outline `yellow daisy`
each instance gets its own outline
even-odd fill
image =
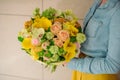
[[[33,27],[40,28],[48,29],[52,24],[52,22],[48,19],[44,17],[40,18],[37,18],[34,20]]]

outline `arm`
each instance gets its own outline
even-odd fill
[[[115,13],[112,17],[109,28],[109,39],[108,43],[109,43],[108,47],[108,51],[106,57],[104,58],[96,58],[98,57],[94,58],[86,57],[85,58],[75,59],[75,58],[73,59],[67,64],[68,68],[75,70],[77,70],[83,72],[98,74],[103,74],[101,73],[108,74],[112,74],[116,73],[120,71],[120,7],[119,10],[115,12]]]

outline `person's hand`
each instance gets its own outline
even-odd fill
[[[77,58],[85,58],[87,56],[85,54],[81,52],[81,54],[80,52]]]

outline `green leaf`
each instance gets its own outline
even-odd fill
[[[49,67],[52,65],[53,61],[49,60],[47,60],[46,63]]]
[[[41,51],[36,54],[40,55],[38,56],[41,57],[44,55],[44,50]]]
[[[58,55],[61,56],[65,54],[65,52],[63,48],[59,48]]]
[[[33,18],[30,19],[34,22],[35,19]]]
[[[47,49],[51,48],[49,47],[51,46],[47,46]]]
[[[55,72],[55,71],[57,67],[57,65],[51,65],[51,72]]]
[[[70,42],[76,42],[77,41],[75,36],[71,36],[70,38]]]
[[[18,39],[18,41],[22,42],[24,39],[24,38],[19,36]]]
[[[55,54],[52,56],[53,57],[49,59],[53,62],[58,61],[59,57],[59,55]]]
[[[49,19],[54,19],[55,15],[57,11],[53,8],[51,8],[51,7],[47,9],[42,12],[42,16],[47,17]]]
[[[64,18],[65,18],[65,14],[62,12],[60,16]]]
[[[78,27],[79,32],[82,33],[82,28],[81,27],[82,26]]]
[[[60,53],[63,53],[65,51],[63,50],[65,49],[61,48],[59,49]]]
[[[42,61],[43,61],[43,57],[39,57],[39,60]]]
[[[59,61],[64,61],[66,59],[62,56],[59,56],[58,62]]]
[[[46,32],[50,32],[50,27],[49,27]]]
[[[46,39],[42,38],[40,42],[42,43],[46,41]]]
[[[28,54],[30,55],[31,49],[27,49],[21,48],[23,50]]]
[[[46,34],[44,34],[43,37],[42,37],[40,42],[42,43],[46,41],[47,39],[46,38]]]
[[[54,45],[54,41],[52,40],[50,40],[50,45]]]
[[[33,15],[36,16],[40,16],[40,10],[41,9],[37,8],[33,11]]]
[[[48,53],[44,54],[44,56],[49,58],[53,56],[54,55],[50,53],[52,52],[48,51]]]

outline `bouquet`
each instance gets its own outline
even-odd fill
[[[47,66],[52,68],[52,71],[55,71],[56,67],[60,64],[61,64],[65,62],[69,62],[72,58],[76,56],[76,54],[80,52],[80,44],[84,42],[86,38],[85,36],[82,32],[81,27],[76,16],[70,10],[60,11],[50,7],[49,9],[44,10],[41,14],[39,8],[36,8],[33,13],[33,15],[30,20],[26,21],[23,28],[18,34],[18,40],[21,42],[22,50],[26,51],[33,59],[42,63],[46,65]]]

